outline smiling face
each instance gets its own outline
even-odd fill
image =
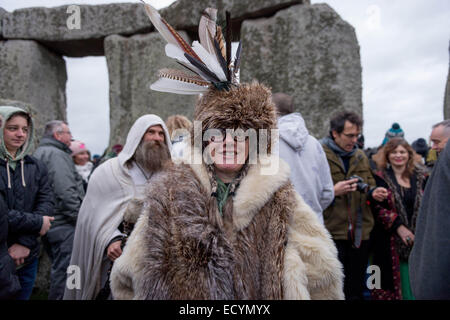
[[[23,146],[27,139],[29,132],[28,120],[24,116],[18,115],[12,117],[6,122],[3,133],[4,135],[4,141],[6,149],[11,153],[11,155],[15,156],[18,149]]]
[[[73,156],[74,163],[78,165],[85,165],[89,160],[89,155],[88,151],[83,151]]]
[[[216,172],[220,177],[220,173],[230,176],[236,174],[241,170],[245,163],[249,153],[249,139],[242,136],[238,138],[233,136],[229,131],[221,136],[212,136],[209,143],[210,153]],[[224,135],[226,139],[222,139]]]
[[[402,167],[407,165],[409,159],[409,155],[408,150],[404,147],[400,145],[392,151],[392,152],[389,153],[388,157],[389,163],[393,166],[398,167]]]

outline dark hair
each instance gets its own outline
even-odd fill
[[[386,169],[389,162],[389,154],[393,152],[398,146],[402,146],[407,150],[409,157],[405,170],[402,175],[403,178],[410,178],[413,173],[415,168],[414,157],[415,150],[409,145],[407,141],[402,138],[391,138],[385,145],[383,150],[384,154],[381,163],[381,168]]]
[[[12,116],[10,116],[6,122],[10,121],[12,119],[17,116],[19,116],[24,118],[28,121],[27,122],[28,127],[31,123],[31,118],[29,114],[27,112],[23,111],[17,111],[19,112],[15,112]]]
[[[272,95],[272,101],[274,102],[277,112],[279,116],[283,116],[294,112],[293,99],[293,97],[284,93],[276,93]]]
[[[357,114],[353,112],[347,111],[342,111],[333,116],[330,121],[330,133],[331,137],[331,131],[335,131],[339,134],[343,132],[346,120],[353,124],[357,126],[359,130],[362,127],[363,123],[361,117]]]

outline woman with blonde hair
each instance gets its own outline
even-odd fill
[[[381,268],[381,288],[372,290],[373,299],[387,300],[414,299],[411,292],[408,269],[408,258],[414,242],[414,236],[417,216],[419,209],[427,176],[426,172],[414,163],[414,149],[402,138],[391,138],[384,147],[384,155],[380,164],[381,169],[375,173],[376,185],[388,188],[388,198],[382,203],[377,203],[372,206],[376,221],[376,225],[373,232],[374,254],[372,264],[377,265]]]

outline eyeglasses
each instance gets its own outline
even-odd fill
[[[211,128],[213,129],[208,129],[205,133],[205,139],[206,139],[211,142],[221,142],[225,141],[227,133],[231,135],[234,141],[239,142],[245,141],[248,137],[244,129],[239,128],[237,129]]]
[[[71,136],[71,132],[69,131],[60,131],[58,132],[63,133],[70,134]]]
[[[342,133],[342,135],[343,135],[350,139],[354,139],[354,138],[358,139],[363,135],[361,134],[348,134]]]

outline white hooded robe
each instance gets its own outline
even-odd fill
[[[155,115],[144,115],[135,121],[129,132],[125,145],[122,151],[118,156],[107,161],[95,170],[90,179],[86,195],[79,211],[75,232],[74,242],[64,298],[66,300],[87,300],[94,299],[104,284],[105,273],[108,269],[110,262],[106,255],[107,246],[112,239],[120,234],[118,227],[122,221],[124,212],[130,199],[143,197],[146,184],[135,184],[135,179],[131,175],[126,163],[134,154],[148,128],[155,125],[161,125],[165,133],[165,139],[170,151],[171,147],[170,137],[166,126],[162,119]]]

